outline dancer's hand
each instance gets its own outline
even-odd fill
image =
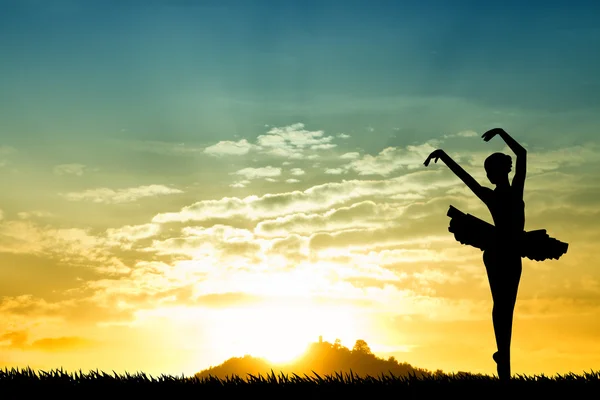
[[[427,158],[424,163],[425,166],[428,166],[432,158],[433,160],[434,158],[434,162],[437,163],[438,159],[442,157],[445,154],[443,150],[442,149],[438,149],[434,151],[427,157]]]
[[[482,135],[483,140],[487,142],[488,141],[492,139],[495,136],[505,131],[501,128],[494,128],[490,130],[489,130]]]

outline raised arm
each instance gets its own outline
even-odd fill
[[[486,202],[486,198],[487,190],[483,187],[468,173],[459,165],[446,153],[443,150],[439,149],[431,153],[425,161],[423,165],[428,166],[432,158],[437,164],[437,160],[440,159],[448,166],[450,170],[464,182],[473,192],[476,195],[483,201]]]
[[[489,141],[492,138],[497,135],[501,137],[512,151],[516,154],[516,163],[515,174],[512,183],[512,188],[519,190],[522,196],[526,177],[527,150],[523,147],[504,130],[501,128],[495,128],[484,133],[482,137],[485,141]]]

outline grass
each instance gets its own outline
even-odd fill
[[[352,373],[321,376],[315,373],[311,376],[288,375],[272,373],[266,376],[229,377],[220,379],[214,377],[204,378],[162,375],[154,377],[141,373],[119,375],[96,371],[69,373],[63,370],[37,371],[27,368],[0,370],[0,391],[2,399],[24,399],[57,396],[62,399],[73,398],[107,397],[111,400],[123,398],[180,398],[201,399],[222,396],[226,398],[298,398],[309,399],[320,398],[393,397],[397,399],[484,398],[508,398],[512,400],[520,398],[596,398],[600,393],[600,373],[592,371],[581,375],[572,374],[558,375],[551,377],[542,375],[530,376],[517,375],[508,382],[502,382],[491,376],[465,373],[445,374],[424,378],[383,375],[376,377],[359,377]]]

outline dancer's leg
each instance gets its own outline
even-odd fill
[[[498,368],[498,375],[501,379],[505,379],[509,378],[511,374],[510,367],[510,347],[511,341],[513,316],[521,273],[521,257],[508,256],[497,252],[490,252],[486,251],[484,254],[484,261],[487,271],[494,304],[492,311],[492,318],[498,351],[493,356]]]

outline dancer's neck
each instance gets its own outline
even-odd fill
[[[503,190],[510,188],[510,184],[507,177],[507,179],[506,180],[502,180],[502,181],[497,183],[496,185],[496,189]]]

